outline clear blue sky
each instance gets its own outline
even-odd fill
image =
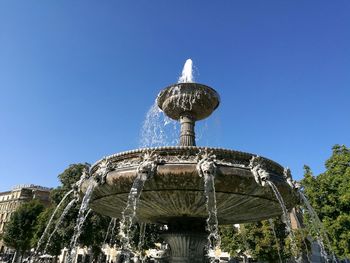
[[[192,58],[197,68],[196,81],[213,87],[220,93],[222,100],[219,110],[200,129],[204,137],[197,144],[222,147],[255,153],[272,159],[291,168],[295,178],[302,178],[304,164],[310,165],[316,175],[324,170],[324,162],[330,155],[333,144],[350,144],[350,0],[328,1],[315,0],[305,1],[248,1],[244,0],[208,1],[183,1],[143,0],[106,1],[68,0],[56,1],[38,0],[28,1],[2,0],[0,7],[0,191],[7,190],[16,184],[31,183],[54,187],[58,185],[57,176],[70,164],[80,162],[93,162],[106,155],[138,147],[140,130],[146,113],[161,88],[176,82],[186,58]]]

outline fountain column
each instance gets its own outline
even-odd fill
[[[195,128],[195,123],[194,119],[188,116],[185,115],[180,117],[181,130],[180,137],[180,146],[194,146],[196,145],[195,140],[195,133],[194,126]]]

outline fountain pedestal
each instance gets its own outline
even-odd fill
[[[171,249],[170,255],[171,255],[170,263],[201,263],[204,261],[205,253],[205,247],[207,243],[207,234],[203,233],[204,234],[190,233],[170,233],[162,235],[162,236],[169,245]]]
[[[170,247],[170,263],[200,263],[204,262],[205,256],[205,248],[208,242],[208,235],[205,230],[205,221],[201,218],[193,218],[184,216],[186,217],[177,217],[169,219],[168,228],[168,232],[162,235],[162,237]]]

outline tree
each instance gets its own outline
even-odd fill
[[[101,248],[106,235],[106,231],[108,227],[109,223],[111,219],[108,217],[95,213],[90,213],[84,225],[82,234],[81,235],[79,240],[81,244],[85,245],[86,246],[91,247],[93,253],[93,257],[96,261],[101,252]]]
[[[58,177],[62,185],[52,190],[50,196],[52,201],[57,205],[61,200],[65,194],[71,190],[73,185],[79,180],[83,172],[89,165],[88,163],[81,163],[77,164],[72,164],[60,174],[59,173]]]
[[[32,243],[32,239],[34,235],[36,225],[39,214],[44,210],[44,206],[36,200],[33,200],[29,202],[21,205],[12,215],[6,227],[3,235],[3,239],[6,246],[16,249],[16,256],[22,255],[31,248]]]
[[[307,166],[304,167],[304,179],[302,180],[303,190],[313,208],[315,209],[329,236],[332,249],[339,258],[350,258],[350,171],[350,149],[343,145],[335,145],[332,150],[332,156],[325,162],[326,171],[317,176],[313,176],[311,169]],[[308,226],[311,230],[313,226],[309,224]]]

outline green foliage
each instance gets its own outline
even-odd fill
[[[79,243],[92,248],[94,260],[95,258],[96,260],[101,252],[101,249],[104,239],[106,235],[106,231],[108,227],[109,223],[111,219],[109,217],[103,216],[99,214],[94,213],[90,213],[90,214],[87,218],[84,224],[82,233],[79,239]]]
[[[252,223],[242,224],[237,228],[233,226],[228,226],[222,227],[220,232],[222,240],[222,249],[230,252],[231,255],[238,256],[245,254],[251,255],[254,259],[269,262],[279,262],[279,252],[281,257],[285,258],[289,256],[283,249],[286,236],[285,227],[279,219],[273,221],[275,231],[277,239],[276,239],[271,225],[268,221],[264,221]]]
[[[156,224],[147,224],[146,227],[145,234],[145,238],[144,249],[156,248],[155,247],[155,243],[161,243],[163,240],[160,235],[164,232],[161,229],[160,225]]]
[[[5,228],[3,236],[4,241],[6,246],[13,248],[18,251],[22,254],[31,248],[32,240],[34,236],[35,231],[39,214],[44,210],[44,206],[36,200],[32,201],[27,203],[22,204],[12,215],[8,223]]]
[[[151,248],[155,248],[155,243],[160,243],[163,241],[160,236],[160,235],[163,231],[161,230],[161,226],[157,224],[145,224],[145,229],[144,242],[142,246],[142,249],[146,250]],[[140,239],[140,225],[141,224],[137,223],[132,226],[131,236],[132,242],[132,246],[137,250],[138,246]]]
[[[228,252],[233,256],[237,257],[245,255],[249,255],[256,260],[266,262],[279,262],[281,256],[281,260],[284,261],[294,256],[299,256],[308,249],[306,246],[307,242],[305,240],[307,234],[303,231],[293,231],[295,237],[293,241],[286,231],[285,225],[280,218],[274,218],[276,219],[266,220],[259,222],[242,224],[238,227],[232,226],[220,226],[220,233],[222,242],[221,249]]]
[[[241,251],[246,251],[247,249],[247,245],[245,241],[244,236],[240,233],[238,228],[232,225],[224,225],[220,227],[221,245],[221,249],[224,251],[228,252],[233,256],[239,256]]]
[[[332,248],[338,257],[343,258],[350,257],[350,172],[350,149],[343,145],[334,145],[332,155],[325,163],[326,171],[316,177],[312,175],[310,167],[305,166],[304,169],[305,169],[304,178],[302,182],[304,192],[313,207],[316,211],[326,230],[329,235]],[[315,232],[310,224],[308,225],[314,234]],[[309,215],[306,215],[306,223],[309,219]]]

